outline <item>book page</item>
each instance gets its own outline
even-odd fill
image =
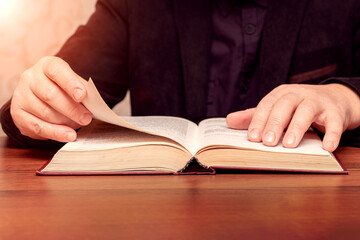
[[[170,140],[170,139],[155,135],[153,135],[119,126],[96,120],[94,120],[90,125],[82,128],[80,130],[78,133],[78,137],[76,141],[68,143],[61,149],[67,151],[89,151],[100,150],[113,149],[117,148],[150,144],[165,144],[174,146],[183,149],[183,148],[174,141]]]
[[[212,145],[219,145],[223,146],[226,145],[249,149],[253,149],[265,151],[287,153],[313,154],[314,155],[330,155],[330,153],[322,149],[322,143],[320,139],[315,132],[311,131],[305,134],[303,139],[297,148],[286,148],[281,145],[281,139],[278,145],[274,147],[270,147],[266,146],[261,143],[257,143],[249,141],[247,135],[247,130],[239,130],[231,129],[227,126],[225,118],[212,118],[200,122],[199,127],[199,150],[207,146]]]
[[[187,149],[193,156],[196,152],[197,146],[198,130],[198,126],[194,123],[188,120],[181,118],[176,117],[156,116],[149,116],[139,117],[135,116],[133,117],[121,117],[126,121],[131,124],[148,132],[153,133],[160,136],[164,136],[169,138],[179,143]]]
[[[119,126],[151,134],[157,135],[169,138],[177,142],[194,154],[196,147],[194,143],[197,142],[198,128],[196,124],[188,120],[175,117],[155,117],[151,116],[147,117],[120,117],[111,110],[104,101],[97,90],[91,78],[85,83],[87,91],[87,96],[83,102],[84,106],[92,113],[94,118],[99,120]]]
[[[92,113],[94,119],[96,119],[109,123],[119,126],[140,131],[144,131],[141,129],[137,128],[137,127],[130,124],[122,119],[115,113],[110,109],[102,98],[91,78],[86,82],[84,82],[85,87],[86,85],[87,94],[86,98],[82,102],[85,107]]]

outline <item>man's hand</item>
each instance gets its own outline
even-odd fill
[[[35,65],[23,73],[17,86],[13,94],[10,112],[15,124],[23,135],[36,139],[51,139],[62,142],[74,141],[77,136],[75,130],[81,126],[89,124],[92,118],[91,113],[80,103],[87,95],[83,82],[86,81],[76,74],[65,61],[56,57],[44,57]]]
[[[330,152],[334,151],[338,145],[343,131],[357,128],[360,124],[360,98],[357,93],[347,86],[340,84],[316,85],[302,85],[290,84],[277,87],[261,100],[257,107],[229,114],[227,117],[228,126],[235,129],[248,129],[248,140],[255,142],[263,142],[264,145],[271,146],[277,145],[281,137],[284,130],[287,129],[282,141],[283,147],[293,148],[298,146],[304,134],[311,125],[317,129],[325,133],[323,141],[323,148]]]

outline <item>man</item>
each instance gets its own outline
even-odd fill
[[[278,145],[283,130],[287,130],[281,143],[286,147],[297,147],[305,131],[311,126],[324,133],[323,148],[333,152],[339,144],[341,134],[344,144],[360,145],[359,127],[360,123],[360,64],[360,2],[356,0],[255,0],[251,1],[219,0],[130,0],[99,0],[96,11],[85,26],[80,27],[66,43],[56,57],[46,57],[24,72],[10,102],[3,107],[1,119],[4,130],[13,139],[24,146],[40,147],[55,143],[42,140],[51,139],[61,142],[75,141],[76,129],[91,122],[91,114],[80,102],[87,96],[82,80],[92,77],[108,105],[113,106],[123,98],[127,90],[131,90],[132,115],[171,115],[185,117],[196,122],[206,117],[226,116],[229,127],[248,130],[249,141],[263,142],[267,146]]]

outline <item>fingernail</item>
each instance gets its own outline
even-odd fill
[[[84,113],[84,115],[83,113],[80,119],[80,123],[83,125],[85,125],[89,124],[92,119],[92,115],[88,113]]]
[[[335,147],[335,143],[332,141],[327,141],[325,144],[326,149],[329,151],[333,151]]]
[[[295,144],[296,140],[295,134],[291,133],[286,137],[285,142],[287,145],[291,145]]]
[[[76,137],[76,133],[72,132],[67,132],[66,131],[65,136],[66,141],[70,142],[75,141]]]
[[[250,133],[250,137],[251,139],[256,140],[258,139],[260,135],[259,136],[259,131],[256,129],[252,129]]]
[[[228,117],[232,117],[234,114],[234,112],[230,113],[226,116]]]
[[[79,100],[83,97],[84,91],[83,89],[79,88],[75,88],[73,94],[73,98],[74,96],[75,100]]]
[[[267,142],[271,143],[274,142],[275,138],[275,133],[271,131],[267,132],[264,138],[264,141]]]

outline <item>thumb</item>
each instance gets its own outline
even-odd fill
[[[248,129],[250,123],[252,119],[255,112],[256,108],[251,108],[249,109],[248,109],[231,113],[227,115],[226,120],[227,124],[230,128],[237,129]]]

